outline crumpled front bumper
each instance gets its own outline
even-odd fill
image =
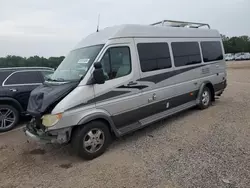
[[[56,143],[61,144],[69,142],[71,131],[71,127],[67,128],[50,131],[42,129],[38,129],[36,125],[36,121],[32,120],[29,122],[23,130],[24,130],[25,135],[29,137],[30,139],[43,143],[47,144],[48,143]]]
[[[42,137],[33,133],[28,130],[29,129],[24,128],[25,135],[32,139],[33,140],[44,143],[54,143],[56,139],[54,139],[51,137]]]

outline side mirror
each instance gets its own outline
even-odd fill
[[[103,72],[102,65],[100,62],[96,62],[94,65],[95,70],[94,70],[93,74],[94,82],[97,84],[104,84],[105,82],[105,76]]]

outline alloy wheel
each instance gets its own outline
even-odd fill
[[[0,108],[0,129],[7,129],[12,126],[13,126],[13,123],[14,125],[16,119],[15,114],[11,109],[5,108]]]
[[[104,132],[101,130],[97,128],[93,128],[95,129],[91,129],[85,136],[83,142],[83,146],[86,151],[90,153],[94,153],[101,149],[104,143],[105,139]]]
[[[202,101],[203,105],[207,106],[209,104],[210,100],[210,95],[208,91],[206,89],[204,92],[203,90],[202,97]]]

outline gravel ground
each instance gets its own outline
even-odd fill
[[[209,109],[201,111],[196,109],[192,109],[162,121],[115,141],[104,155],[91,161],[84,161],[73,155],[69,146],[45,145],[27,141],[23,133],[19,130],[4,134],[0,136],[0,187],[10,188],[15,187],[42,187],[46,188],[53,187],[103,187],[117,187],[121,188],[136,187],[154,187],[175,188],[190,187],[212,188],[216,187],[235,188],[250,188],[250,66],[245,62],[240,64],[228,62],[228,86],[222,97],[215,102]]]

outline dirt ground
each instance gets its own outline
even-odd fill
[[[91,161],[84,161],[73,155],[69,146],[43,145],[33,142],[28,142],[21,130],[14,131],[0,136],[0,187],[10,188],[14,187],[27,188],[71,187],[75,188],[94,187],[109,188],[150,187],[175,188],[190,187],[212,188],[216,187],[235,188],[250,188],[250,62],[228,62],[228,87],[221,97],[208,109],[201,111],[196,109],[192,109],[155,124],[115,141],[104,155]]]

